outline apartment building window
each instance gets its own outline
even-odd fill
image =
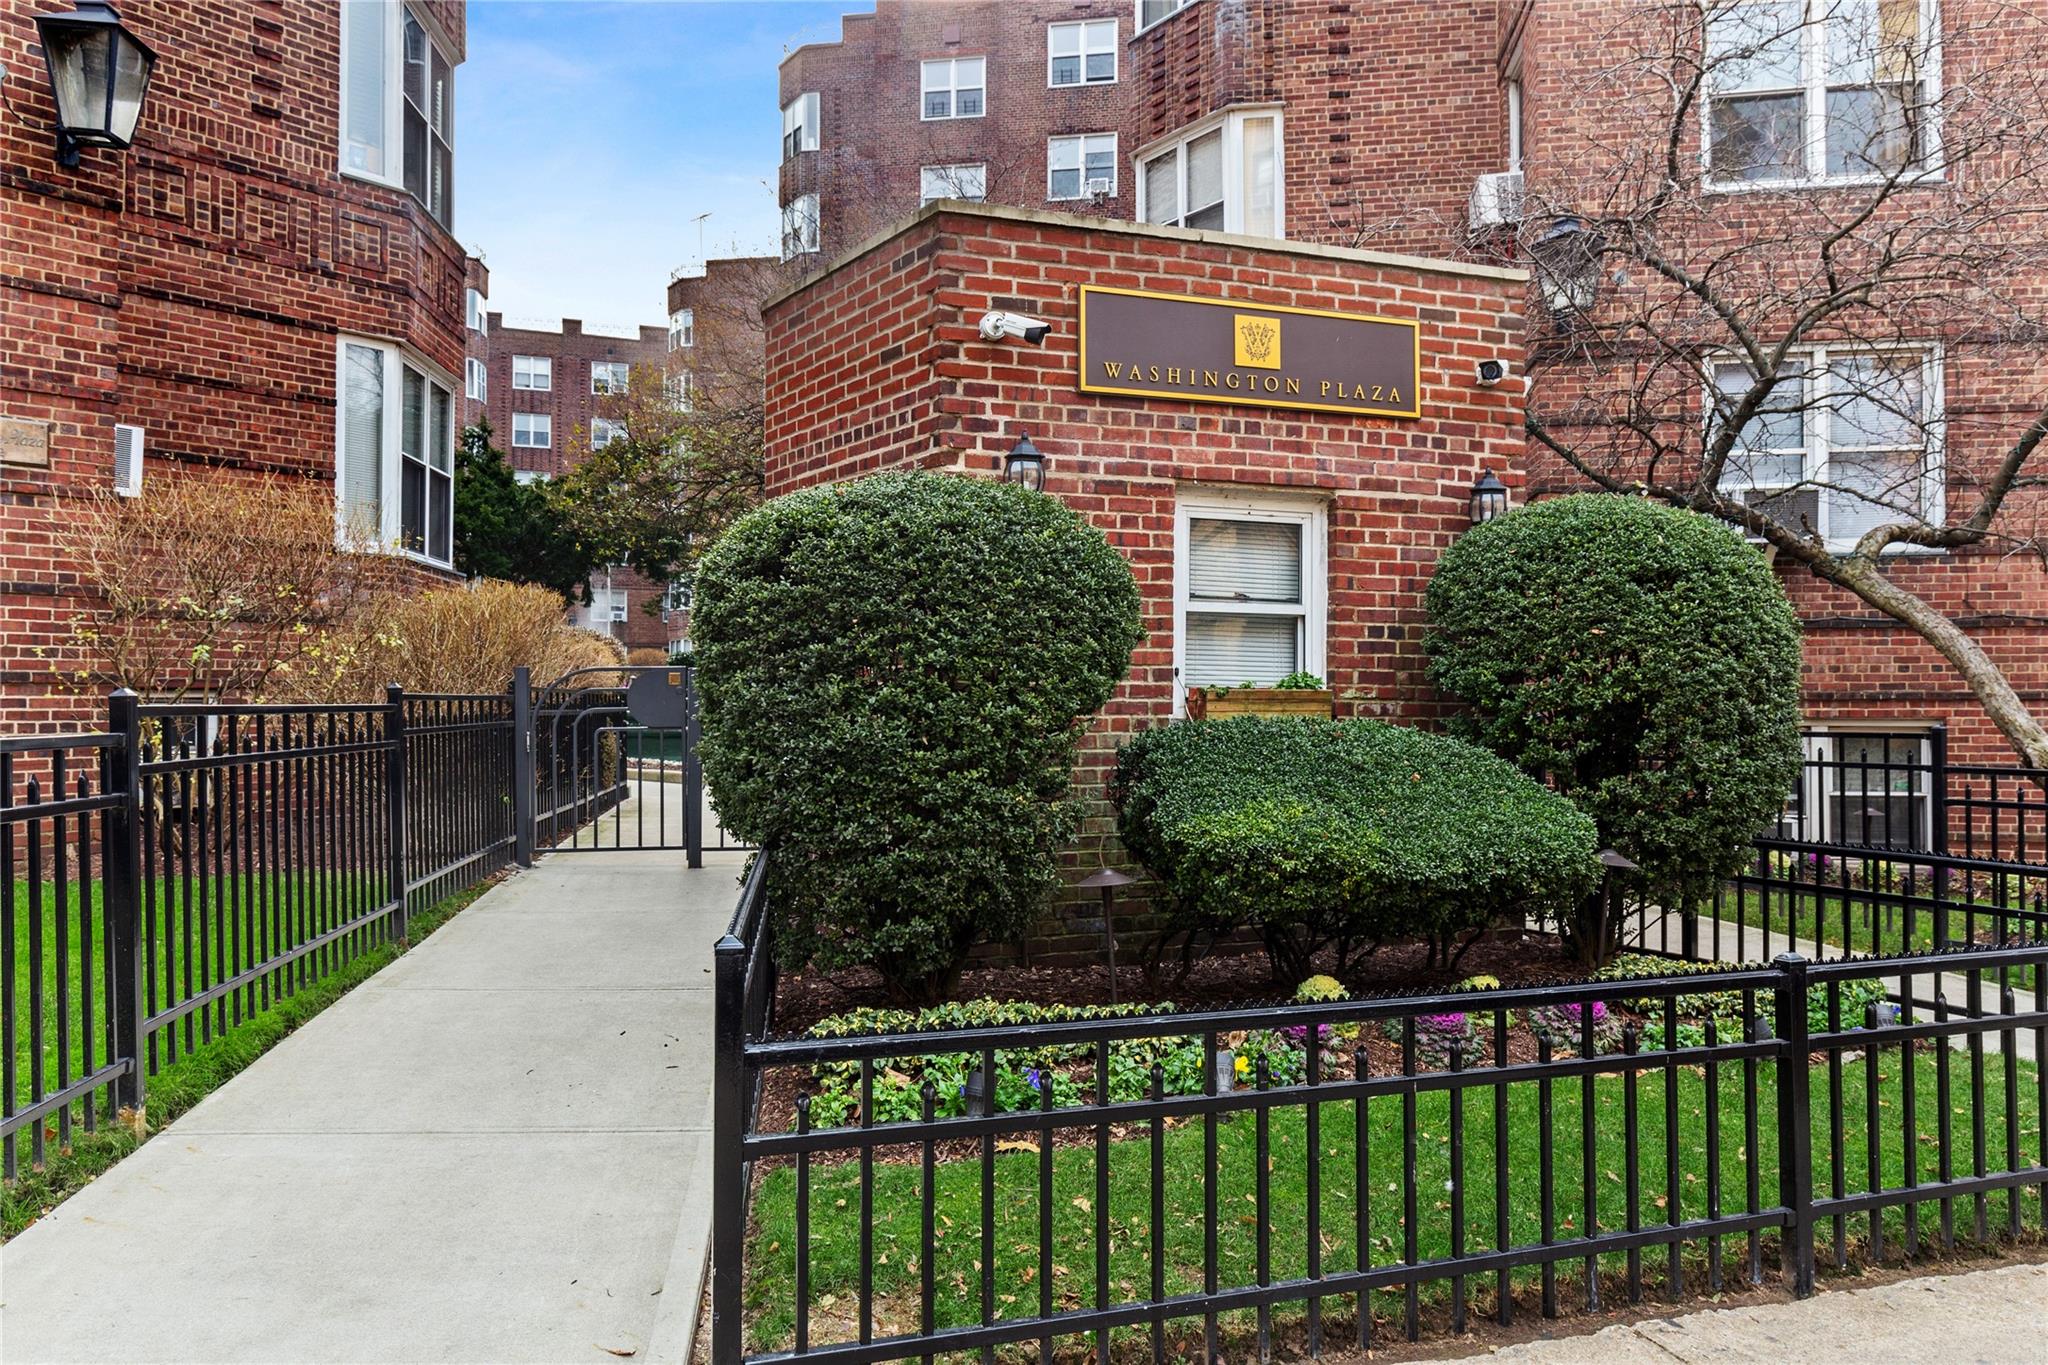
[[[1069,200],[1116,194],[1117,137],[1114,133],[1051,137],[1048,144],[1048,199]]]
[[[928,60],[922,63],[922,101],[921,118],[926,121],[959,118],[979,118],[985,114],[985,60],[982,56]]]
[[[689,611],[693,601],[693,580],[685,578],[669,582],[666,588],[663,607],[664,612],[671,613]]]
[[[344,171],[407,190],[446,228],[452,219],[452,61],[411,8],[391,0],[354,0],[342,6],[341,73],[341,164]]]
[[[604,448],[614,441],[623,439],[626,433],[625,423],[603,418],[593,418],[590,427],[590,449],[599,450]]]
[[[1145,222],[1284,238],[1282,122],[1278,109],[1239,110],[1183,133],[1139,157],[1139,219]]]
[[[476,288],[466,288],[465,293],[465,310],[466,326],[471,330],[481,333],[487,333],[486,297]]]
[[[986,196],[986,163],[922,166],[920,174],[920,207],[938,199],[951,199],[979,202]]]
[[[1505,87],[1507,134],[1507,171],[1520,172],[1523,168],[1523,84],[1519,76],[1507,80]]]
[[[1754,0],[1711,15],[1707,31],[1708,101],[1702,141],[1708,179],[1719,185],[1732,186],[1880,176],[1927,168],[1933,155],[1939,62],[1934,0]]]
[[[488,401],[488,368],[482,359],[470,357],[465,360],[465,395],[469,399],[481,402]]]
[[[516,484],[527,485],[548,481],[549,476],[545,471],[529,469],[518,469],[513,471]]]
[[[1799,807],[1783,823],[1780,837],[1894,849],[1932,848],[1934,790],[1941,779],[1933,766],[1932,738],[1924,724],[1861,722],[1847,730],[1832,722],[1806,738]]]
[[[397,347],[369,341],[345,340],[340,344],[338,381],[341,397],[337,436],[338,523],[346,544],[369,538],[443,566],[451,563],[454,420],[452,389]]]
[[[1137,0],[1137,27],[1141,31],[1160,22],[1192,4],[1195,0]]]
[[[669,403],[686,412],[692,408],[694,400],[694,374],[688,370],[680,370],[666,376],[664,380],[664,391]]]
[[[1326,608],[1325,513],[1322,503],[1283,498],[1219,493],[1184,497],[1177,508],[1175,555],[1175,668],[1182,687],[1271,684],[1297,671],[1322,672]]]
[[[1793,357],[1763,406],[1741,430],[1722,473],[1721,488],[1796,530],[1813,529],[1831,549],[1846,550],[1873,527],[1901,520],[1939,521],[1944,513],[1941,357],[1934,347],[1905,347],[1880,350],[1819,348]],[[1714,365],[1708,435],[1713,436],[1716,421],[1753,385],[1746,364],[1725,360]]]
[[[512,416],[512,445],[517,448],[548,449],[552,448],[552,419],[550,414],[515,412]]]
[[[613,395],[627,393],[630,383],[630,366],[628,362],[618,361],[599,361],[591,364],[591,393],[597,395]]]
[[[523,355],[514,355],[512,362],[512,387],[516,390],[531,390],[546,391],[552,389],[552,361],[550,357]]]
[[[669,319],[669,349],[674,350],[694,347],[694,309],[684,308],[672,313]]]
[[[819,93],[807,92],[797,96],[782,107],[782,149],[785,162],[801,152],[814,151],[819,148],[820,114]]]
[[[1048,24],[1048,82],[1051,87],[1114,83],[1117,78],[1117,22],[1113,19]]]
[[[816,252],[819,248],[819,200],[816,194],[801,195],[783,206],[782,239],[782,259],[787,260],[799,255]]]

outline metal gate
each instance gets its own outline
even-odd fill
[[[525,669],[518,670],[514,682],[515,723],[522,738],[519,773],[514,782],[519,861],[527,865],[538,852],[685,850],[689,867],[702,867],[704,850],[744,847],[729,840],[709,806],[697,754],[697,709],[692,668],[678,665],[616,665],[579,669],[536,689]]]

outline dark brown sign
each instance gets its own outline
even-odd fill
[[[1419,417],[1419,337],[1416,323],[1365,315],[1194,298],[1143,291],[1082,286],[1080,304],[1080,390],[1092,392],[1395,417]]]

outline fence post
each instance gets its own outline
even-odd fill
[[[693,668],[685,668],[684,788],[684,816],[687,866],[694,869],[703,867],[703,816],[704,794],[701,763],[698,752],[701,732]]]
[[[407,937],[409,915],[406,799],[406,745],[402,687],[389,683],[386,692],[388,710],[386,719],[387,779],[388,870],[393,896],[396,901],[391,937],[399,941]]]
[[[142,800],[139,699],[134,691],[123,688],[112,693],[108,702],[108,731],[119,738],[118,746],[103,752],[102,789],[110,795],[118,793],[125,799],[109,808],[109,839],[103,852],[102,883],[104,931],[112,954],[113,998],[109,1001],[115,1059],[128,1063],[115,1085],[116,1105],[139,1132],[145,1120],[147,1093],[147,1062],[144,1049],[145,1010],[139,874]]]
[[[1781,1049],[1776,1066],[1780,1203],[1789,1210],[1790,1220],[1785,1232],[1784,1263],[1792,1274],[1794,1296],[1804,1298],[1813,1294],[1815,1273],[1812,1205],[1811,1123],[1808,1059],[1809,1052],[1807,1012],[1808,960],[1796,953],[1785,953],[1773,959],[1783,978],[1776,990],[1776,1030]]]
[[[535,782],[531,675],[529,666],[522,665],[515,667],[512,686],[514,764],[513,769],[514,855],[518,866],[530,868],[534,863],[535,827]]]
[[[711,1365],[738,1365],[743,1356],[741,1298],[743,1263],[745,1181],[742,1142],[745,1121],[746,945],[729,932],[715,943],[714,1093]]]
[[[1945,722],[1936,722],[1929,729],[1930,771],[1929,776],[1930,847],[1935,854],[1945,858],[1951,851],[1949,823],[1949,757],[1947,728]],[[1947,948],[1949,876],[1951,871],[1945,862],[1937,862],[1933,869],[1933,895],[1935,902],[1936,948]]]

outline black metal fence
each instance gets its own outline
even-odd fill
[[[1425,1319],[1460,1330],[1475,1312],[1498,1318],[1760,1280],[1770,1266],[1810,1293],[1818,1256],[1839,1267],[2040,1229],[2048,1185],[2048,1081],[2036,1064],[2048,1051],[2048,943],[1817,963],[1789,954],[1767,967],[1549,987],[860,1037],[772,1037],[773,966],[760,859],[719,948],[712,1359],[859,1362],[1036,1345],[1040,1359],[1214,1353],[1227,1336],[1254,1350],[1368,1348],[1384,1332],[1416,1338]]]
[[[395,689],[375,705],[146,705],[127,692],[112,696],[103,733],[0,739],[0,1060],[0,1134],[6,1175],[16,1175],[24,1133],[30,1161],[42,1162],[50,1136],[66,1143],[75,1125],[90,1131],[115,1107],[141,1110],[150,1075],[380,943],[405,937],[408,914],[493,874],[512,856],[515,733],[509,696],[408,696]]]

